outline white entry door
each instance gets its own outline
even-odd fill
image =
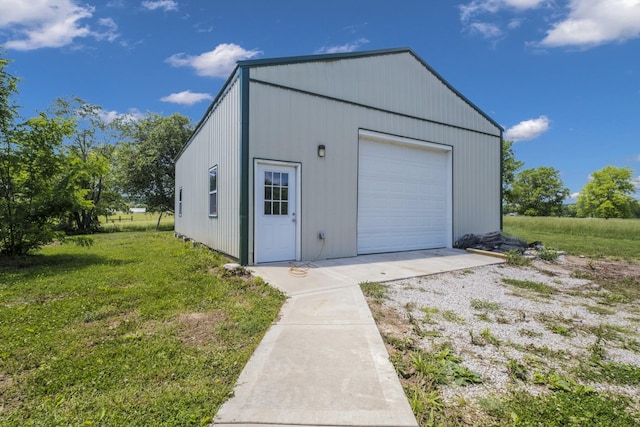
[[[297,197],[298,165],[288,165],[284,163],[257,163],[255,170],[255,212],[256,218],[255,263],[294,260],[298,259],[298,228]]]

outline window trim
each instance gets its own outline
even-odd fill
[[[218,165],[215,165],[208,170],[208,216],[213,218],[217,218],[219,210],[218,199]],[[215,187],[213,190],[211,187],[211,177],[215,175]],[[212,212],[212,196],[215,197],[215,210],[216,211]]]
[[[178,216],[180,217],[182,216],[183,200],[183,191],[182,187],[179,187],[178,196]]]

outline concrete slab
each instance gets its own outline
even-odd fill
[[[280,320],[270,328],[240,376],[232,398],[220,408],[213,423],[219,426],[263,426],[267,424],[274,426],[418,426],[416,422],[364,297],[358,284],[364,281],[387,281],[504,262],[500,259],[453,250],[435,250],[392,254],[384,254],[309,263],[278,263],[251,267],[254,273],[285,292],[289,297],[281,312]]]
[[[407,278],[494,264],[504,262],[500,259],[456,249],[434,249],[417,251],[382,254],[365,255],[356,257],[316,261],[305,263],[285,262],[260,265],[249,267],[254,273],[289,295],[326,289],[332,289],[354,285],[367,281],[385,282]]]

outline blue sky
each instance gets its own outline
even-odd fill
[[[47,108],[56,97],[73,95],[104,108],[105,121],[124,113],[140,117],[149,111],[168,115],[177,111],[198,122],[238,60],[405,47],[410,47],[465,96],[505,128],[505,139],[514,140],[515,157],[525,162],[525,169],[548,165],[559,170],[564,183],[575,195],[586,183],[590,173],[608,165],[632,167],[640,184],[640,0],[421,0],[411,1],[351,0],[299,1],[139,0],[0,0],[0,42],[13,62],[8,71],[21,78],[19,100],[24,117]]]

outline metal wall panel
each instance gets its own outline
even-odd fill
[[[498,135],[499,131],[496,126],[455,92],[411,53],[403,52],[336,60],[304,62],[257,67],[251,70],[251,78],[374,107],[390,111]]]
[[[240,184],[240,82],[236,79],[230,86],[227,92],[213,109],[176,163],[176,195],[182,187],[183,206],[181,216],[176,216],[175,228],[176,232],[200,242],[211,248],[239,258],[239,216]],[[208,216],[209,168],[218,165],[218,217]]]
[[[453,155],[453,240],[467,233],[479,233],[498,230],[500,226],[500,132],[494,127],[494,136],[373,109],[349,103],[252,81],[250,88],[250,151],[251,163],[255,159],[268,159],[301,163],[302,212],[298,219],[301,223],[302,260],[309,260],[353,256],[357,255],[357,219],[358,131],[362,129],[452,146]],[[326,145],[326,158],[319,158],[316,151],[319,144]],[[253,223],[251,223],[249,241],[250,253],[253,249]],[[320,231],[325,232],[326,240],[317,239]]]

